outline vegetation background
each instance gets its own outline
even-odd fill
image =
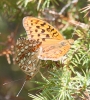
[[[4,0],[0,1],[0,100],[53,100],[90,100],[90,70],[89,72],[90,66],[90,34],[89,30],[90,18],[90,1],[88,0],[12,0]],[[16,41],[21,35],[26,33],[22,25],[22,19],[26,16],[33,16],[39,18],[48,22],[58,29],[65,37],[66,38],[73,38],[75,41],[68,55],[69,60],[65,63],[67,64],[62,64],[59,62],[46,61],[46,62],[42,61],[42,66],[45,68],[41,68],[42,75],[44,71],[44,76],[38,74],[31,80],[33,81],[27,81],[27,82],[20,94],[18,98],[16,96],[18,92],[21,88],[25,79],[26,75],[22,72],[18,66],[14,64],[13,59],[14,48]],[[32,91],[27,91],[31,89],[35,89]],[[2,84],[7,83],[9,84],[4,85]],[[29,95],[28,97],[28,93],[30,93]],[[14,81],[17,80],[19,81]]]

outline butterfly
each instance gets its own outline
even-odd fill
[[[26,38],[22,37],[17,40],[15,48],[15,61],[19,66],[22,70],[23,71],[27,74],[28,77],[29,75],[29,79],[33,78],[39,70],[40,66],[39,59],[42,60],[48,60],[57,61],[61,59],[69,50],[71,46],[71,43],[74,41],[71,39],[67,40],[60,34],[58,30],[57,30],[52,26],[46,22],[41,20],[37,18],[31,17],[28,16],[23,19],[23,25],[27,33],[27,37]],[[22,89],[24,85],[23,83],[23,85],[17,96],[18,96]],[[26,82],[25,80],[24,84]]]
[[[40,52],[38,56],[39,59],[44,60],[48,60],[57,61],[61,59],[62,59],[63,56],[68,52],[70,48],[72,43],[73,43],[73,40],[71,39],[66,40],[62,35],[61,33],[60,35],[60,32],[48,23],[44,21],[37,18],[26,16],[28,17],[24,17],[23,20],[23,25],[26,31],[28,39],[35,39],[37,41],[42,42],[41,46],[39,47],[41,47]]]

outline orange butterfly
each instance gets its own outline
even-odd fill
[[[68,40],[64,39],[64,37],[52,26],[46,22],[36,18],[32,17],[25,17],[23,20],[23,25],[27,33],[27,38],[23,38],[23,37],[17,40],[16,46],[15,49],[16,49],[15,52],[15,61],[24,72],[32,78],[36,73],[36,71],[37,73],[39,68],[38,63],[39,59],[44,60],[48,60],[57,61],[59,60],[67,53],[71,46],[70,43],[71,39]]]
[[[61,59],[68,51],[70,49],[71,45],[70,44],[74,41],[71,39],[68,40],[64,39],[64,37],[60,34],[61,33],[52,26],[46,22],[41,20],[37,18],[31,17],[27,16],[29,17],[25,17],[23,20],[23,25],[27,33],[28,40],[29,39],[35,39],[37,41],[42,42],[40,52],[38,56],[39,59],[44,60],[48,60],[57,61]]]

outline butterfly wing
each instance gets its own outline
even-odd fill
[[[25,17],[23,20],[23,25],[27,33],[28,38],[32,38],[36,40],[39,40],[44,42],[45,40],[45,43],[48,39],[50,43],[52,38],[54,40],[55,39],[60,41],[64,39],[64,37],[60,34],[58,30],[57,30],[52,26],[46,22],[41,20],[37,18],[31,17]]]
[[[20,38],[19,40],[18,38],[16,45],[15,50],[16,48],[15,53],[15,61],[19,66],[22,70],[23,71],[28,75],[31,76],[28,78],[32,78],[36,73],[36,71],[37,73],[39,68],[38,64],[39,60],[38,57],[37,57],[40,50],[40,48],[41,42],[38,42],[35,40],[30,39],[32,40],[29,39],[29,40],[25,38]]]
[[[42,60],[49,60],[56,61],[61,60],[63,56],[67,53],[71,46],[69,42],[67,41],[69,40],[64,40],[62,41],[57,43],[57,44],[53,45],[49,45],[47,47],[47,45],[42,47],[44,48],[41,50],[40,49],[40,53],[38,57],[38,58]]]

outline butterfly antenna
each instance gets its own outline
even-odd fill
[[[22,80],[24,79],[19,79],[17,80],[8,82],[3,84],[4,85],[14,82],[21,80]]]
[[[25,85],[26,81],[25,80],[20,90],[16,96],[17,97],[18,97],[22,90]]]
[[[27,80],[25,80],[20,90],[16,96],[17,98],[25,85],[26,81]],[[8,82],[3,84],[4,85],[14,82],[21,80],[22,80],[24,79],[19,79],[17,80]]]

